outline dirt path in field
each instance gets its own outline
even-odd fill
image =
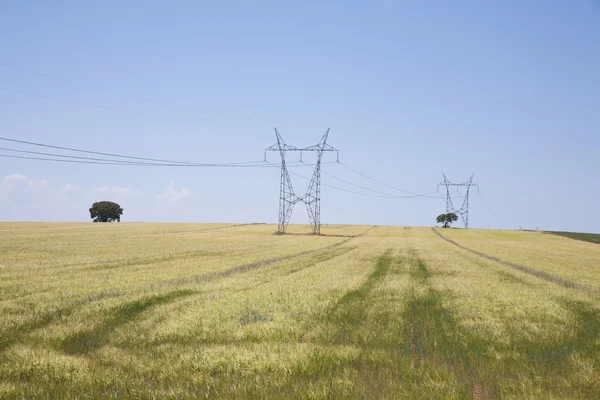
[[[434,228],[431,228],[433,232],[442,239],[455,246],[478,256],[496,262],[514,269],[555,284],[585,292],[592,292],[592,290],[589,286],[573,282],[552,274],[542,271],[537,270],[527,266],[506,261],[494,256],[489,255],[469,248],[443,236],[443,235]]]

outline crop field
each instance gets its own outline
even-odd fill
[[[550,231],[549,234],[553,234],[572,238],[574,239],[586,241],[600,244],[600,234],[586,233],[564,232]]]
[[[444,399],[537,398],[541,399],[600,398],[600,245],[539,232],[326,225],[322,227],[323,237],[305,235],[307,226],[290,226],[291,235],[277,236],[273,225],[200,224],[100,224],[0,223],[0,398],[240,398],[375,398]]]

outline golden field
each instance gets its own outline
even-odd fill
[[[310,230],[305,226],[290,226],[291,235],[277,236],[273,225],[208,224],[108,224],[0,223],[0,398],[321,398],[524,399],[600,398],[600,245],[534,232],[324,225],[320,237],[302,234]]]

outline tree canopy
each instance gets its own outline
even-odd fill
[[[437,223],[439,223],[443,224],[442,228],[448,228],[451,223],[457,221],[458,219],[457,215],[454,213],[445,213],[447,214],[442,214],[438,215],[436,219]]]
[[[123,213],[123,208],[118,204],[113,202],[107,201],[103,201],[99,202],[95,202],[89,210],[90,212],[90,216],[93,220],[93,222],[120,222],[120,218]]]

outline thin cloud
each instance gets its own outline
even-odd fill
[[[173,182],[171,183],[165,192],[158,195],[155,197],[159,200],[167,201],[171,203],[174,203],[189,199],[191,199],[194,195],[192,191],[186,188],[182,188],[178,189]]]
[[[27,176],[17,173],[13,173],[13,174],[6,176],[3,178],[3,182],[20,181],[27,181]]]

